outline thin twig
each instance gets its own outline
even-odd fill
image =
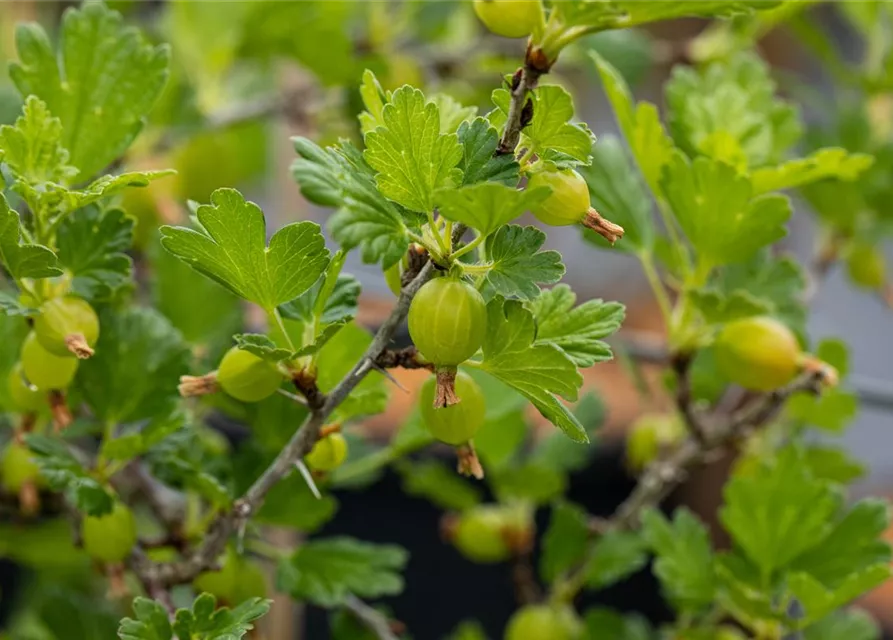
[[[646,469],[633,492],[618,508],[608,522],[611,529],[630,529],[636,527],[643,510],[658,504],[672,492],[684,479],[689,471],[701,463],[716,451],[722,449],[751,430],[762,425],[775,416],[789,397],[799,392],[819,393],[823,383],[821,373],[811,373],[798,378],[788,385],[770,393],[759,396],[723,421],[705,430],[703,442],[692,437],[685,440],[665,458],[659,459]]]
[[[674,354],[671,361],[671,365],[676,377],[676,383],[675,402],[678,410],[684,419],[687,429],[698,443],[704,444],[706,439],[705,426],[701,415],[697,412],[692,395],[690,372],[692,361],[692,354],[687,353],[683,354]]]
[[[545,61],[540,50],[529,48],[527,54],[524,65],[513,76],[512,83],[509,88],[511,97],[505,127],[497,149],[497,155],[509,155],[514,154],[519,141],[522,129],[529,123],[533,116],[532,110],[532,102],[529,102],[529,93],[535,89],[541,76],[548,73],[550,64]]]
[[[392,630],[389,620],[381,613],[368,605],[357,597],[351,595],[346,598],[344,607],[369,629],[379,640],[398,640],[398,636]]]

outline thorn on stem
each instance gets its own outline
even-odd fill
[[[405,393],[409,393],[409,390],[404,386],[386,369],[382,367],[376,363],[373,363],[372,367],[379,372],[399,389]]]
[[[305,481],[316,499],[321,500],[322,496],[316,484],[310,471],[302,459],[298,459],[293,463]]]

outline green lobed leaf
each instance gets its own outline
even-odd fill
[[[828,534],[820,540],[815,540],[813,547],[794,561],[791,569],[806,572],[827,586],[836,587],[843,583],[852,572],[879,564],[889,564],[891,557],[890,545],[882,538],[890,522],[890,506],[886,501],[875,499],[863,499],[855,504],[834,526]]]
[[[136,619],[127,617],[122,619],[118,631],[118,637],[122,640],[170,640],[174,637],[167,610],[161,603],[144,597],[138,597],[133,600],[132,608]]]
[[[296,352],[288,349],[278,347],[275,342],[266,335],[258,334],[236,334],[233,337],[239,349],[248,352],[272,363],[276,363],[288,360],[293,360],[296,356]]]
[[[162,246],[198,271],[220,283],[238,295],[270,311],[300,295],[313,285],[328,265],[329,255],[318,225],[309,221],[286,225],[274,233],[267,248],[265,238],[265,222],[263,212],[234,189],[219,189],[211,195],[212,204],[199,206],[197,216],[201,230],[167,226],[161,228]]]
[[[535,462],[527,462],[516,466],[504,467],[491,472],[493,491],[501,502],[509,502],[515,500],[529,502],[538,505],[546,504],[560,496],[564,493],[567,487],[567,477],[563,472],[552,467]]]
[[[791,214],[790,203],[785,197],[774,195],[764,195],[752,199],[752,188],[748,179],[737,174],[731,166],[701,156],[691,162],[680,152],[676,150],[667,166],[661,184],[677,220],[700,258],[708,264],[717,265],[745,261],[752,257],[762,248],[782,238],[786,233],[785,224]]]
[[[609,638],[613,640],[652,640],[653,634],[646,620],[638,615],[623,615],[611,609],[603,608],[594,608],[586,611],[584,618],[589,638],[595,639],[600,638]]]
[[[550,523],[542,539],[542,552],[539,565],[540,574],[545,582],[552,583],[563,573],[581,562],[585,554],[590,536],[587,514],[580,506],[559,500],[552,507]]]
[[[487,281],[497,294],[507,297],[515,297],[525,300],[533,300],[541,293],[538,284],[552,284],[559,281],[566,271],[560,253],[553,250],[539,251],[546,239],[546,233],[532,226],[508,225],[500,228],[485,241],[485,253],[492,266],[487,273]]]
[[[143,127],[144,119],[160,94],[167,80],[169,52],[167,47],[148,44],[139,32],[124,25],[120,14],[99,3],[89,3],[78,9],[68,9],[63,16],[58,48],[54,49],[45,31],[36,24],[21,25],[16,31],[16,45],[20,61],[9,66],[10,77],[22,95],[34,94],[45,102],[50,112],[61,120],[64,135],[62,146],[70,152],[69,163],[79,168],[81,178],[89,178],[121,156]]]
[[[602,339],[616,332],[619,328],[625,316],[625,306],[617,302],[605,302],[599,299],[589,300],[575,307],[576,295],[567,284],[559,284],[551,289],[544,291],[529,306],[536,322],[537,329],[535,344],[552,344],[558,347],[579,367],[586,367],[611,359],[613,355],[609,346]]]
[[[325,301],[320,318],[321,324],[330,324],[352,320],[356,316],[361,288],[360,282],[353,276],[349,274],[339,274],[330,294]],[[305,323],[313,320],[314,314],[314,308],[317,304],[325,279],[323,275],[317,283],[306,292],[297,298],[279,307],[284,318],[299,321]]]
[[[837,640],[842,637],[851,640],[880,640],[880,630],[876,621],[870,614],[862,610],[852,608],[835,612],[805,630],[804,635],[805,640]]]
[[[655,509],[647,511],[642,518],[642,533],[649,547],[655,555],[654,571],[667,595],[678,610],[695,613],[707,607],[715,601],[717,585],[713,567],[713,553],[707,529],[691,512],[683,508],[678,508],[671,522]]]
[[[812,474],[818,478],[841,484],[849,484],[865,475],[867,470],[865,465],[854,458],[844,450],[836,447],[828,446],[810,446],[803,449],[803,454]]]
[[[40,467],[41,473],[53,489],[64,492],[78,511],[93,516],[100,516],[111,512],[114,500],[99,481],[91,476],[90,472],[73,454],[64,441],[40,434],[29,434],[26,438],[26,444],[34,455],[33,461]]]
[[[884,583],[893,575],[888,563],[874,565],[851,573],[840,585],[833,589],[828,589],[817,580],[807,573],[794,573],[788,577],[788,589],[797,600],[805,615],[797,620],[796,628],[802,629],[834,612],[834,611]]]
[[[57,250],[60,263],[73,276],[72,289],[81,297],[91,302],[104,301],[113,298],[116,292],[130,281],[133,264],[131,259],[125,252],[131,247],[135,220],[119,209],[101,210],[96,206],[89,206],[65,218],[59,226],[56,234]]]
[[[520,166],[512,154],[495,154],[499,141],[499,132],[485,119],[480,117],[468,122],[464,122],[458,127],[457,136],[463,148],[463,156],[458,166],[463,172],[463,184],[467,185],[482,182],[493,182],[513,186],[518,183]]]
[[[481,235],[488,236],[501,227],[506,225],[547,198],[552,191],[548,188],[540,188],[519,190],[509,186],[491,182],[487,182],[438,192],[437,197],[439,212],[446,219],[464,224],[478,231]]]
[[[393,545],[377,545],[345,537],[337,537],[310,541],[303,544],[289,557],[280,562],[277,573],[277,588],[289,593],[295,599],[309,601],[320,606],[330,607],[345,603],[346,598],[351,595],[368,598],[399,594],[403,588],[403,580],[399,573],[407,563],[407,553],[403,548]]]
[[[587,167],[581,167],[577,170],[585,179],[589,188],[591,204],[603,216],[624,228],[623,242],[616,246],[622,250],[638,253],[649,254],[653,249],[655,233],[651,198],[636,169],[632,164],[621,142],[616,136],[609,135],[601,138],[592,150],[592,163]],[[599,246],[608,246],[606,239],[587,229],[583,237]]]
[[[480,367],[491,375],[519,391],[549,420],[565,433],[569,438],[578,442],[588,442],[588,435],[580,423],[554,394],[575,400],[583,378],[573,363],[559,348],[548,344],[534,345],[535,325],[532,314],[516,301],[506,301],[497,297],[488,304],[488,319],[487,332],[483,347],[484,359]]]
[[[402,489],[407,495],[424,498],[443,510],[462,511],[481,503],[482,493],[477,487],[461,477],[441,462],[433,459],[415,462],[404,460],[397,462],[394,466],[402,478]]]
[[[718,272],[711,282],[710,290],[728,298],[746,298],[765,308],[767,313],[781,320],[801,336],[805,336],[806,313],[803,301],[806,288],[806,277],[802,267],[793,257],[785,254],[777,254],[768,248],[759,252],[751,259],[742,263],[727,265]]]
[[[3,125],[0,129],[0,157],[20,180],[34,184],[41,184],[47,182],[66,183],[77,174],[78,168],[68,165],[69,155],[61,141],[63,133],[61,121],[50,113],[45,103],[36,96],[31,95],[26,98],[22,114],[13,125]]]
[[[64,213],[75,211],[109,197],[131,187],[145,187],[155,180],[173,175],[174,170],[156,170],[128,172],[116,175],[103,175],[81,189],[72,189],[52,183],[47,183],[39,188],[19,182],[13,188],[29,202],[39,202],[42,209]]]
[[[584,570],[586,586],[591,589],[601,589],[617,582],[638,571],[646,565],[648,558],[646,545],[638,532],[612,531],[607,532],[597,539],[587,560]]]
[[[823,392],[819,398],[806,393],[794,394],[788,401],[785,406],[786,413],[789,418],[810,426],[834,433],[842,433],[858,414],[859,408],[859,402],[855,394],[838,388],[833,388]]]
[[[779,4],[779,0],[689,0],[681,3],[661,2],[644,2],[640,0],[564,0],[554,6],[553,11],[559,12],[561,23],[568,27],[585,27],[596,31],[619,28],[627,28],[648,23],[684,17],[728,17],[751,13],[756,9],[764,9],[773,7]]]
[[[776,570],[786,567],[799,556],[812,548],[832,531],[832,520],[840,505],[840,496],[828,483],[812,476],[804,460],[794,450],[786,449],[775,459],[764,462],[755,474],[733,477],[724,488],[725,504],[720,513],[720,519],[735,542],[759,568],[763,576],[771,576]]]
[[[707,323],[720,325],[740,319],[760,315],[771,315],[774,307],[771,303],[755,296],[746,290],[734,290],[728,295],[714,288],[691,290],[685,294]]]
[[[179,401],[176,385],[179,377],[188,372],[189,350],[181,336],[162,315],[153,309],[133,307],[123,310],[107,309],[100,314],[101,331],[94,356],[79,365],[75,386],[96,417],[106,422],[123,423],[170,415]]]
[[[847,181],[855,181],[875,162],[872,156],[860,153],[851,154],[842,148],[823,148],[807,157],[788,161],[773,167],[763,167],[752,172],[751,179],[755,195],[773,191],[798,187],[825,179],[832,178]]]
[[[655,195],[661,194],[660,181],[664,167],[670,160],[675,146],[661,124],[656,105],[646,102],[634,103],[632,95],[626,82],[617,70],[601,56],[593,52],[591,55],[599,73],[607,96],[611,104],[620,129],[646,182]]]
[[[22,227],[18,213],[9,207],[6,198],[0,193],[0,262],[14,279],[27,278],[45,278],[58,276],[62,274],[56,255],[47,247],[37,244],[22,242]]]
[[[216,597],[208,593],[202,593],[197,596],[190,609],[181,608],[176,611],[172,627],[173,631],[179,640],[239,640],[255,627],[253,622],[262,617],[269,611],[272,601],[260,598],[251,598],[230,609],[226,607],[217,607]]]
[[[146,453],[169,436],[182,428],[185,423],[185,416],[178,412],[154,419],[144,426],[123,435],[103,439],[100,450],[103,458],[110,460],[131,460]]]
[[[798,140],[802,133],[798,112],[795,107],[775,96],[775,84],[771,77],[768,65],[754,54],[741,54],[724,61],[716,62],[703,69],[676,67],[666,87],[666,97],[669,108],[668,124],[678,145],[691,156],[702,154],[744,170],[780,162],[789,148]]]
[[[433,103],[426,102],[423,92],[405,85],[393,93],[381,112],[384,125],[366,134],[366,147],[364,157],[370,166],[377,171],[376,181],[379,191],[386,197],[412,211],[424,213],[433,212],[435,205],[434,194],[439,189],[459,185],[462,179],[461,169],[456,168],[464,154],[455,134],[440,134],[439,108]]]
[[[476,117],[478,109],[475,105],[468,107],[464,106],[452,96],[446,93],[436,93],[430,96],[429,101],[434,103],[438,107],[440,124],[440,132],[444,134],[457,133],[458,128],[464,123],[472,121]]]
[[[533,118],[529,125],[523,129],[520,146],[530,148],[541,158],[548,160],[563,158],[569,158],[582,164],[588,164],[594,139],[586,124],[576,124],[569,122],[574,116],[574,108],[571,94],[559,85],[545,85],[539,87],[532,93],[533,109]]]
[[[553,433],[537,441],[534,449],[531,453],[532,460],[565,472],[575,472],[586,468],[593,454],[593,449],[588,447],[580,447],[573,441],[568,439],[561,433]],[[604,399],[599,395],[588,391],[580,400],[573,410],[574,415],[584,428],[590,438],[594,437],[599,429],[603,426],[607,413]]]
[[[384,268],[390,267],[403,257],[409,246],[406,222],[396,206],[385,198],[376,187],[374,173],[358,150],[348,143],[341,143],[340,147],[323,150],[305,138],[292,138],[300,158],[291,165],[292,172],[304,195],[311,201],[321,205],[339,207],[338,211],[330,220],[329,227],[335,239],[346,251],[360,246],[364,262],[369,263],[381,262]]]
[[[363,73],[359,92],[366,110],[358,115],[361,125],[361,131],[364,135],[380,126],[384,126],[384,120],[382,114],[385,105],[390,99],[390,93],[383,90],[375,74],[367,68]]]

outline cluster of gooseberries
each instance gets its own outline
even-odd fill
[[[185,376],[181,378],[180,391],[184,396],[200,395],[214,392],[219,388],[232,397],[242,402],[255,403],[267,399],[278,391],[287,372],[282,370],[273,363],[238,347],[232,347],[223,356],[216,371],[199,377]],[[347,442],[343,435],[335,429],[319,438],[305,458],[307,465],[313,470],[320,473],[332,471],[341,465],[347,457]]]
[[[33,327],[22,344],[19,361],[10,372],[8,380],[9,395],[16,408],[23,413],[38,412],[49,392],[65,390],[74,379],[78,366],[78,360],[91,357],[99,334],[99,321],[96,313],[87,301],[72,295],[62,295],[47,300],[38,307],[38,314],[34,320]]]
[[[64,428],[71,420],[61,393],[73,382],[80,360],[91,356],[99,334],[99,321],[96,313],[87,301],[69,294],[67,282],[47,284],[43,290],[50,295],[39,305],[32,295],[24,295],[22,302],[28,306],[37,306],[38,314],[33,321],[33,327],[22,344],[18,360],[9,372],[6,382],[10,406],[24,416],[20,431],[32,430],[37,415],[52,408],[56,428]],[[5,490],[18,494],[23,512],[34,512],[38,506],[38,491],[43,481],[27,447],[17,438],[13,438],[4,450],[1,476]]]
[[[409,333],[421,357],[432,365],[435,375],[426,381],[420,392],[421,415],[425,425],[435,438],[445,443],[459,447],[460,455],[459,471],[480,477],[483,473],[473,451],[472,438],[483,424],[485,405],[483,393],[471,376],[458,370],[458,366],[473,356],[482,346],[487,331],[487,308],[483,298],[476,288],[459,277],[448,275],[431,280],[420,289],[413,300],[408,315]]]

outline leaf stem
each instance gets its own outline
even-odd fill
[[[292,351],[297,351],[287,331],[278,308],[275,307],[271,310],[267,310],[268,319],[270,323],[276,326],[283,337],[288,347]]]
[[[642,252],[639,256],[643,271],[657,302],[666,325],[669,326],[672,315],[672,308],[667,291],[661,280],[654,263],[653,256],[649,253]]]
[[[479,235],[466,244],[450,254],[449,259],[454,260],[461,256],[466,254],[478,247],[487,237],[480,233]]]

